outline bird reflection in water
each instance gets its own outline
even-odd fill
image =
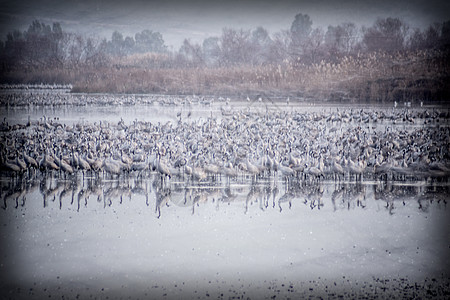
[[[160,219],[163,210],[173,206],[190,208],[193,215],[197,208],[207,203],[214,203],[217,210],[224,204],[230,205],[242,203],[244,213],[248,213],[253,205],[263,212],[274,208],[281,212],[300,204],[319,211],[331,203],[333,211],[363,209],[376,207],[394,214],[396,208],[415,202],[419,210],[426,212],[433,203],[442,207],[446,206],[450,186],[440,183],[435,185],[425,182],[418,184],[412,184],[381,180],[367,183],[346,181],[336,182],[301,180],[291,180],[287,182],[278,182],[274,180],[241,182],[230,185],[227,178],[200,182],[168,181],[156,174],[147,179],[140,176],[108,180],[97,177],[73,177],[69,179],[61,179],[51,176],[43,176],[30,179],[25,177],[9,181],[4,178],[0,181],[2,205],[2,209],[26,207],[26,199],[41,197],[44,209],[57,203],[59,209],[70,208],[79,212],[88,207],[90,201],[103,202],[103,209],[116,205],[122,205],[124,200],[131,201],[137,198],[145,198],[145,207],[151,206],[154,200],[155,216]]]
[[[365,209],[366,205],[366,186],[360,182],[354,183],[345,183],[337,185],[332,193],[331,198],[332,203],[335,211],[339,209],[345,209],[349,210],[358,207]]]

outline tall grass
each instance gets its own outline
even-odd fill
[[[448,53],[436,50],[389,54],[378,52],[343,57],[335,63],[323,61],[317,64],[307,65],[299,61],[285,61],[281,63],[258,66],[245,65],[226,67],[208,67],[202,66],[178,67],[173,57],[167,55],[153,54],[135,55],[114,60],[110,65],[101,68],[79,67],[68,69],[33,70],[28,72],[13,71],[3,75],[2,81],[37,83],[72,83],[74,92],[143,93],[186,94],[252,96],[263,93],[267,95],[290,96],[324,100],[375,101],[401,101],[446,100],[450,99],[449,75],[450,71]]]

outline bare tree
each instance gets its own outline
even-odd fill
[[[301,46],[302,42],[306,40],[310,34],[312,30],[312,25],[313,23],[310,18],[309,15],[300,13],[295,16],[295,18],[290,29],[292,36],[292,40],[294,44],[297,43]]]
[[[272,42],[269,46],[268,53],[268,61],[279,64],[283,61],[290,59],[289,53],[289,49],[291,41],[291,36],[290,31],[286,30],[281,30],[283,31],[278,32],[273,35]]]
[[[125,54],[123,50],[124,39],[123,34],[117,31],[114,31],[112,34],[110,42],[108,43],[109,47],[108,48],[109,53],[115,56],[122,56]]]
[[[358,42],[358,33],[356,25],[353,23],[343,23],[336,26],[329,26],[327,31],[325,35],[325,45],[327,49],[330,59],[337,58],[343,55],[347,55],[353,52]]]
[[[270,48],[273,42],[267,30],[261,26],[260,26],[251,32],[251,50],[253,54],[252,57],[252,65],[260,65],[271,62],[269,57],[270,55]]]
[[[441,35],[440,40],[440,45],[442,48],[449,49],[450,47],[450,20],[447,21],[442,23]]]
[[[106,40],[101,40],[98,38],[90,37],[86,39],[85,54],[85,63],[90,66],[94,67],[98,67],[105,66],[109,63],[109,58],[106,53],[107,45]]]
[[[296,57],[300,57],[304,54],[305,46],[312,30],[312,22],[309,16],[310,15],[298,13],[295,17],[290,29],[291,37],[290,51],[292,56]]]
[[[204,57],[205,63],[208,65],[213,65],[217,63],[220,55],[220,51],[219,38],[217,37],[209,37],[204,40],[202,45],[202,49]]]
[[[194,66],[200,66],[204,64],[204,56],[202,51],[202,47],[198,44],[193,44],[190,40],[186,39],[185,39],[182,46],[180,48],[179,52],[184,56],[186,63],[185,67]]]
[[[63,60],[68,68],[74,68],[81,65],[83,60],[83,55],[85,44],[84,38],[80,35],[73,33],[69,33],[65,35],[63,44],[64,44],[63,54],[65,55]]]
[[[323,46],[324,44],[324,31],[320,28],[315,28],[304,42],[303,49],[303,61],[309,63],[316,63],[320,62],[320,60],[324,59],[325,54],[325,50]]]
[[[250,50],[251,50],[251,43],[249,37],[251,33],[247,30],[236,30],[228,28],[224,28],[222,32],[222,36],[220,38],[221,51],[220,60],[220,64],[227,66],[250,63],[252,54]]]
[[[158,52],[158,53],[167,51],[167,47],[165,45],[163,37],[160,32],[154,32],[147,29],[135,34],[136,51],[137,53],[154,52]]]
[[[17,30],[15,30],[7,34],[7,38],[4,45],[3,62],[6,68],[13,68],[17,66],[25,67],[26,56],[26,52],[27,44],[23,33]]]
[[[406,35],[409,27],[401,20],[397,18],[389,18],[383,19],[379,18],[372,27],[367,28],[363,28],[363,41],[368,51],[375,51],[380,50],[388,52],[398,51],[403,49]]]

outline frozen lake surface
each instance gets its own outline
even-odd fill
[[[3,192],[7,187],[23,192],[4,198],[1,212],[1,253],[2,285],[14,298],[74,296],[85,298],[92,296],[116,298],[123,297],[210,298],[248,297],[252,298],[324,296],[370,297],[427,295],[427,284],[431,294],[443,296],[449,292],[449,211],[447,205],[449,184],[366,182],[292,182],[288,184],[274,179],[252,183],[244,178],[230,183],[220,180],[200,184],[174,181],[163,183],[155,173],[151,178],[111,180],[88,179],[63,180],[44,178],[31,182],[18,182],[14,188],[5,178],[2,182]]]
[[[312,296],[327,298],[415,298],[450,298],[450,228],[448,162],[430,171],[421,169],[421,176],[415,177],[410,168],[398,168],[400,176],[382,177],[371,171],[358,181],[356,176],[346,176],[335,181],[330,176],[320,179],[299,175],[287,177],[268,171],[269,177],[251,176],[240,169],[237,177],[209,176],[199,182],[186,174],[162,181],[160,173],[147,169],[141,177],[137,172],[121,173],[119,178],[87,172],[84,179],[81,170],[72,175],[37,171],[15,176],[1,175],[0,286],[2,298],[24,299],[61,298],[122,298],[215,299],[306,298]],[[394,107],[347,104],[318,106],[311,103],[278,100],[244,101],[193,97],[109,96],[66,95],[73,102],[64,104],[65,96],[38,91],[30,99],[39,104],[5,105],[2,97],[1,114],[8,126],[30,122],[32,126],[5,129],[1,136],[14,131],[6,140],[21,139],[24,134],[44,140],[50,145],[54,139],[66,144],[78,137],[95,141],[106,135],[90,136],[83,128],[93,128],[92,124],[106,121],[112,123],[110,137],[126,138],[122,126],[133,132],[137,131],[135,121],[146,122],[151,149],[163,149],[153,140],[168,136],[175,137],[180,125],[197,128],[200,137],[206,132],[198,129],[211,123],[222,129],[222,136],[230,128],[254,129],[262,124],[278,134],[268,133],[269,139],[291,135],[304,138],[299,141],[315,147],[318,143],[306,140],[315,129],[318,137],[342,136],[356,128],[365,136],[400,132],[403,138],[427,128],[441,140],[422,146],[430,151],[430,157],[448,157],[448,149],[438,149],[438,145],[447,145],[449,138],[438,134],[447,132],[449,124],[448,111],[435,112],[433,107],[410,107],[407,103]],[[290,124],[310,126],[299,133],[287,132],[289,128],[269,123],[272,115],[288,116]],[[339,123],[326,118],[344,111]],[[283,149],[284,158],[290,157],[290,151]],[[348,117],[344,114],[358,110],[362,111]],[[402,156],[398,145],[390,145],[394,149]],[[64,128],[66,136],[56,135]],[[85,104],[87,100],[104,104]],[[300,156],[311,159],[307,151]],[[196,152],[197,148],[191,146],[187,151]],[[154,161],[145,160],[147,167]],[[224,142],[219,139],[210,145]],[[53,150],[61,151],[56,144]]]

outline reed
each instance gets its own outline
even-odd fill
[[[286,60],[280,63],[255,66],[245,64],[234,66],[183,66],[176,58],[169,55],[148,53],[115,59],[102,68],[93,68],[88,66],[62,69],[17,70],[3,73],[0,81],[16,83],[42,83],[73,84],[73,92],[140,93],[229,95],[256,95],[262,93],[281,96],[292,96],[323,100],[376,101],[446,100],[450,98],[450,90],[448,86],[450,70],[448,53],[437,50],[402,52],[394,54],[375,52],[342,57],[333,62],[325,61],[315,64],[304,64],[300,61]]]

